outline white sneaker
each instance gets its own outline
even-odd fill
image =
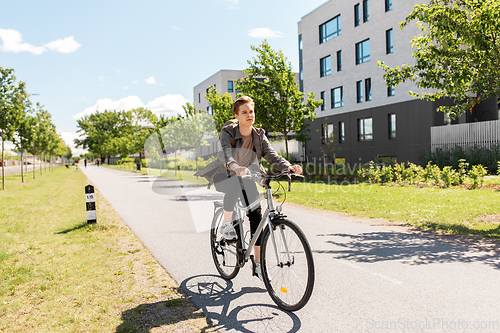
[[[232,226],[232,222],[226,222],[225,224],[224,222],[220,228],[220,232],[226,240],[236,240],[239,238],[238,237],[235,230],[233,224]]]
[[[257,277],[262,281],[263,281],[263,278],[261,266],[260,261],[259,263],[255,263],[255,272],[254,272]]]

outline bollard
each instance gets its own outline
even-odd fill
[[[78,171],[78,164],[74,164],[76,165],[76,171]]]
[[[86,186],[85,187],[86,205],[87,217],[87,223],[89,224],[98,222],[96,220],[96,214],[95,199],[94,188],[92,185],[88,185]]]

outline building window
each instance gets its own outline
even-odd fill
[[[339,143],[343,143],[345,140],[345,123],[343,122],[339,122]]]
[[[231,92],[232,94],[233,90],[233,81],[228,81],[228,92]]]
[[[394,53],[393,52],[393,29],[390,29],[386,31],[386,54]]]
[[[391,10],[392,10],[392,0],[385,0],[385,11],[387,12]]]
[[[356,82],[356,89],[357,103],[362,103],[363,101],[363,80],[362,82],[361,80]]]
[[[369,21],[369,7],[368,0],[363,0],[363,22],[365,22]]]
[[[211,114],[210,111],[210,106],[208,106],[207,109],[207,113],[210,114]]]
[[[360,25],[361,21],[360,7],[359,3],[354,6],[354,19],[355,27]]]
[[[396,137],[396,115],[394,114],[390,114],[388,115],[389,133],[389,139],[395,139]]]
[[[337,71],[342,71],[342,51],[340,50],[341,51],[337,51]]]
[[[325,42],[341,34],[341,19],[339,14],[338,16],[327,22],[319,26],[320,36],[320,44]]]
[[[356,44],[356,51],[355,49],[356,57],[356,65],[366,62],[370,60],[370,41],[368,38],[367,40],[357,43]]]
[[[341,87],[343,86],[332,89],[331,90],[331,108],[338,108],[343,106],[343,88]]]
[[[333,130],[334,132],[333,124],[323,124],[323,130],[322,143],[324,144],[329,142],[333,142],[334,138],[334,135]]]
[[[320,59],[320,77],[322,77],[327,76],[331,74],[331,56],[327,56],[327,57]]]
[[[322,101],[321,107],[321,111],[324,111],[325,109],[325,91],[322,91],[320,94]]]
[[[198,97],[199,103],[201,103],[201,95],[199,92]]]
[[[395,96],[395,87],[393,86],[388,86],[387,89],[387,95],[388,97]]]
[[[298,37],[299,51],[299,89],[302,93],[304,91],[303,86],[303,66],[302,45],[302,37],[301,33]]]
[[[371,78],[367,78],[366,80],[365,78],[365,100],[367,101],[371,101],[372,97],[371,80]]]
[[[361,141],[366,141],[373,140],[373,135],[372,118],[366,118],[362,119],[358,119],[358,140]]]

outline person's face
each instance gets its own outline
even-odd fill
[[[239,106],[238,114],[234,116],[238,121],[240,125],[240,126],[249,127],[253,125],[255,116],[253,107],[250,104],[246,103],[244,104]]]

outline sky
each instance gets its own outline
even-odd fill
[[[73,139],[77,137],[77,118],[97,111],[130,109],[143,106],[158,114],[174,115],[182,112],[182,105],[193,102],[193,87],[222,69],[242,70],[248,67],[248,63],[256,54],[249,46],[259,46],[265,38],[273,49],[280,49],[292,64],[294,71],[298,72],[298,47],[297,24],[302,17],[323,4],[327,0],[156,0],[130,1],[126,0],[48,1],[0,0],[2,15],[0,22],[0,67],[13,68],[17,79],[26,82],[32,103],[40,102],[51,113],[53,122],[65,141],[72,147],[74,156],[84,152],[73,147]]]

